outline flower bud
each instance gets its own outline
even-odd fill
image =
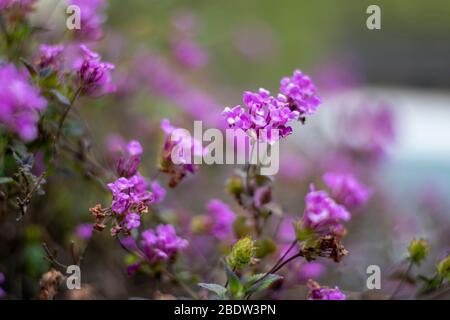
[[[448,256],[440,261],[437,265],[437,271],[438,275],[450,281],[450,255],[448,255]]]
[[[255,249],[254,242],[250,237],[245,237],[236,242],[226,260],[230,268],[241,269],[250,263],[255,254]]]
[[[237,176],[233,176],[227,180],[226,188],[229,193],[237,197],[241,197],[240,196],[244,190],[244,184],[241,177]]]
[[[429,252],[430,248],[429,242],[423,239],[413,239],[408,247],[409,257],[414,264],[420,264],[427,256]]]

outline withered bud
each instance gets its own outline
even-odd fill
[[[64,276],[58,271],[53,268],[47,272],[43,274],[39,282],[40,289],[39,298],[41,300],[53,300],[56,295],[57,295],[59,287],[64,280]]]

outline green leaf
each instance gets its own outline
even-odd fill
[[[257,274],[250,277],[248,283],[247,281],[246,287],[248,287],[246,290],[246,294],[251,294],[255,293],[260,292],[266,289],[276,281],[282,279],[283,279],[283,277],[275,274],[270,274],[267,276],[262,280],[261,279],[267,274]]]
[[[70,105],[70,100],[64,95],[57,90],[55,89],[51,89],[50,92],[57,100],[57,101],[63,105],[68,106]]]
[[[10,183],[14,181],[15,180],[9,177],[0,177],[0,184],[6,184]]]
[[[205,289],[215,293],[218,297],[219,299],[223,300],[227,300],[227,295],[226,295],[228,290],[224,287],[218,284],[210,283],[198,283],[199,286]]]
[[[240,298],[243,296],[244,292],[244,288],[236,274],[231,270],[229,266],[225,262],[225,269],[227,277],[228,284],[233,297]]]

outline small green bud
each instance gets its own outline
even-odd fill
[[[314,235],[314,231],[311,229],[305,226],[302,220],[301,220],[294,225],[296,234],[297,240],[301,241],[305,241],[310,240],[313,235]]]
[[[437,265],[437,273],[442,277],[450,281],[450,255],[447,256],[447,257],[440,261]]]
[[[429,242],[423,239],[413,239],[408,247],[409,257],[414,264],[420,264],[427,256],[429,252],[430,248]]]
[[[228,179],[226,185],[227,192],[235,196],[236,197],[240,197],[240,196],[244,190],[244,183],[242,178],[238,176],[235,175]]]
[[[231,269],[241,269],[250,263],[255,254],[256,249],[254,245],[254,241],[249,237],[245,237],[236,242],[226,260]]]
[[[210,224],[210,222],[207,216],[205,215],[195,215],[191,220],[191,231],[195,234],[200,234],[208,231]]]

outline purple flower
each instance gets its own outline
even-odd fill
[[[370,197],[372,193],[370,189],[358,181],[354,175],[350,174],[329,172],[324,175],[323,179],[326,185],[330,188],[332,197],[349,209],[354,209],[366,203]]]
[[[116,170],[119,175],[125,177],[130,177],[136,174],[138,168],[141,161],[141,156],[143,152],[143,148],[139,142],[134,139],[127,144],[123,147],[122,154],[116,161]]]
[[[338,204],[324,191],[316,191],[313,184],[312,186],[311,184],[310,191],[305,198],[305,209],[303,219],[305,226],[313,229],[319,232],[319,231],[340,230],[342,229],[341,221],[346,221],[350,220],[350,214],[345,207]]]
[[[128,232],[133,229],[139,227],[140,223],[140,214],[147,211],[149,204],[153,202],[153,194],[148,189],[148,184],[140,174],[137,174],[129,178],[121,177],[113,183],[107,184],[112,193],[112,202],[111,209],[115,215],[117,224],[112,230],[112,234],[115,234],[123,228]]]
[[[20,138],[26,142],[34,140],[38,134],[37,124],[39,119],[39,112],[45,110],[47,103],[45,99],[40,95],[39,89],[30,84],[28,75],[25,71],[19,70],[12,64],[0,65],[0,123],[10,130],[16,133]]]
[[[105,20],[105,15],[101,12],[105,9],[106,5],[104,0],[69,0],[69,4],[78,6],[80,9],[81,16],[80,18],[81,26],[80,30],[76,30],[76,34],[77,38],[90,41],[95,41],[99,40],[102,36],[102,25]]]
[[[151,191],[153,194],[155,203],[159,203],[163,201],[165,198],[166,194],[166,190],[156,181],[155,181],[151,183],[150,187]]]
[[[228,125],[231,127],[241,129],[246,132],[257,136],[259,140],[271,143],[275,142],[280,138],[282,138],[292,133],[292,128],[286,124],[290,121],[299,119],[299,112],[290,110],[286,97],[280,94],[276,98],[270,95],[270,92],[261,87],[257,93],[248,91],[243,94],[243,101],[245,108],[239,105],[232,108],[226,107],[222,113],[225,117]],[[271,131],[276,129],[278,134],[275,134]]]
[[[125,219],[126,227],[129,230],[131,230],[139,227],[141,223],[141,219],[140,215],[132,212],[131,212],[127,214]]]
[[[346,295],[340,291],[339,287],[335,287],[334,289],[326,287],[320,287],[317,283],[313,281],[309,281],[308,284],[310,291],[308,295],[308,300],[344,300],[346,299]]]
[[[305,262],[300,264],[300,270],[298,276],[300,281],[303,282],[308,280],[309,279],[315,279],[319,277],[325,272],[326,268],[322,263],[318,262]]]
[[[148,184],[147,184],[142,176],[138,175],[134,175],[128,179],[123,177],[120,178],[113,183],[109,183],[107,187],[111,190],[113,197],[112,206],[113,212],[120,214],[126,211],[132,210],[141,207],[142,205],[146,206],[153,201],[153,196],[151,192],[147,191]]]
[[[297,110],[301,115],[305,114],[309,115],[314,114],[316,110],[320,103],[320,99],[316,95],[316,88],[309,76],[305,75],[299,70],[295,70],[292,77],[286,77],[281,80],[280,85],[280,92],[285,95],[288,99],[289,104],[292,110]]]
[[[158,225],[155,230],[151,229],[144,231],[141,236],[142,237],[141,244],[142,249],[148,260],[151,264],[163,261],[168,261],[174,258],[177,253],[185,249],[188,245],[188,241],[177,236],[175,229],[172,225]]]
[[[217,238],[221,240],[225,239],[231,234],[232,230],[232,226],[234,221],[236,217],[235,213],[224,203],[217,199],[213,199],[208,202],[207,207],[208,217],[210,218],[212,227],[211,228],[211,233]]]
[[[82,93],[91,96],[97,96],[109,93],[114,92],[116,88],[112,83],[110,71],[116,69],[113,64],[106,62],[102,62],[99,54],[90,50],[85,45],[81,44],[80,48],[82,52],[82,59],[77,59],[74,64],[74,68],[77,73],[79,84],[82,88]]]
[[[62,64],[64,47],[63,45],[53,45],[41,44],[38,49],[38,54],[36,59],[36,63],[40,69],[50,67],[56,70],[60,68]]]
[[[82,240],[87,240],[91,238],[92,237],[93,229],[93,225],[89,223],[84,223],[80,224],[76,227],[75,232],[76,236]]]
[[[161,122],[161,127],[166,136],[163,144],[162,157],[160,165],[161,171],[171,174],[171,180],[168,184],[172,187],[176,186],[186,175],[188,173],[194,173],[199,168],[194,163],[194,158],[203,156],[206,152],[202,145],[202,143],[193,138],[187,131],[182,129],[173,127],[170,123],[168,119],[163,119]]]

